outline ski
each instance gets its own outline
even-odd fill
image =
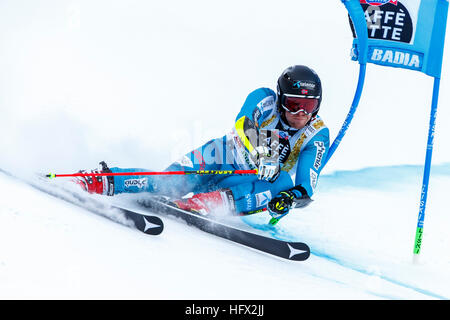
[[[307,244],[300,242],[291,242],[272,238],[256,234],[233,227],[203,216],[187,211],[180,209],[166,198],[154,196],[138,198],[138,204],[156,213],[174,216],[183,220],[188,224],[208,233],[275,256],[286,259],[296,261],[303,261],[309,258],[310,254],[310,249]]]
[[[157,235],[161,234],[164,228],[163,221],[157,216],[145,214],[117,205],[108,204],[93,198],[89,197],[89,194],[81,194],[63,187],[63,186],[52,184],[47,181],[42,181],[41,177],[37,177],[37,181],[30,181],[22,179],[0,168],[0,172],[12,178],[17,179],[38,190],[44,193],[65,201],[116,222],[135,228],[144,233],[150,235]],[[126,218],[126,220],[124,221],[115,217],[116,213],[117,214]],[[110,211],[111,215],[105,213]]]
[[[194,213],[180,209],[167,198],[157,196],[147,195],[138,199],[137,202],[143,209],[147,213],[141,213],[134,209],[130,209],[121,205],[111,204],[92,198],[87,194],[75,192],[60,185],[54,185],[45,181],[28,181],[15,176],[7,171],[0,169],[1,172],[13,178],[18,179],[32,187],[40,191],[105,217],[109,219],[129,226],[134,227],[140,231],[150,235],[158,235],[163,231],[164,225],[161,219],[155,215],[147,214],[148,210],[157,214],[162,214],[177,217],[185,221],[188,225],[193,226],[203,231],[253,249],[275,256],[285,259],[295,261],[303,261],[309,258],[310,254],[310,249],[308,245],[302,242],[296,242],[286,241],[252,233]],[[115,217],[106,214],[106,212],[114,213],[118,212],[121,216],[126,218],[127,224],[119,220]]]

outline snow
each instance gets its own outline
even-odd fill
[[[41,192],[24,183],[2,174],[0,178],[0,212],[2,255],[0,262],[0,298],[53,299],[157,299],[445,299],[449,296],[450,280],[448,273],[450,261],[444,253],[450,248],[450,240],[446,232],[449,218],[441,202],[445,201],[445,193],[433,193],[430,203],[421,263],[412,264],[412,246],[415,221],[411,213],[415,208],[411,203],[416,190],[408,181],[421,170],[415,167],[396,167],[394,171],[408,173],[407,178],[385,188],[354,188],[351,180],[362,173],[351,171],[322,177],[323,190],[312,206],[302,210],[296,209],[275,227],[261,231],[269,218],[266,214],[242,219],[245,223],[258,229],[252,231],[283,239],[304,241],[310,245],[313,254],[306,262],[290,262],[264,254],[202,232],[178,220],[164,217],[165,229],[160,236],[148,236]],[[450,183],[449,164],[438,168],[433,184],[439,190],[445,190]],[[395,168],[373,168],[363,175],[369,181]],[[116,200],[125,203],[135,196],[121,195]]]
[[[448,299],[450,295],[450,245],[447,195],[450,184],[450,151],[445,145],[450,134],[449,85],[446,75],[449,53],[446,45],[431,177],[424,229],[423,245],[419,265],[411,262],[417,219],[433,80],[419,73],[370,65],[361,104],[343,142],[323,172],[312,204],[304,210],[294,210],[274,228],[267,228],[268,215],[263,214],[235,221],[250,230],[275,237],[304,241],[310,245],[313,255],[305,262],[284,261],[204,233],[178,220],[164,217],[165,229],[160,236],[148,236],[36,190],[24,183],[0,173],[0,299],[317,299]],[[358,66],[349,59],[351,37],[345,9],[340,2],[295,1],[230,1],[220,4],[204,0],[163,2],[126,1],[61,1],[19,2],[9,0],[0,2],[0,70],[0,109],[0,167],[25,177],[31,172],[69,172],[96,167],[99,161],[106,160],[110,166],[135,167],[159,170],[184,153],[212,138],[221,136],[231,128],[236,114],[249,91],[262,86],[274,88],[276,77],[290,64],[310,64],[321,76],[325,91],[321,114],[335,138],[348,110],[355,89]],[[127,196],[114,199],[130,201]]]

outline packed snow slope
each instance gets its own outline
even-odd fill
[[[446,191],[450,185],[450,164],[434,168],[433,191],[430,196],[429,216],[426,220],[421,264],[412,264],[412,251],[417,209],[417,181],[420,177],[420,168],[412,166],[370,168],[358,171],[339,172],[322,178],[320,195],[311,206],[303,210],[294,210],[275,227],[268,227],[269,215],[263,214],[243,219],[236,217],[233,223],[240,228],[282,239],[304,241],[310,245],[313,255],[305,262],[285,261],[210,235],[187,225],[182,221],[164,217],[165,229],[160,236],[149,236],[48,195],[6,175],[0,173],[0,241],[2,254],[0,258],[0,298],[105,299],[446,299],[450,296],[449,259],[450,239],[447,231],[450,219],[445,208]],[[131,203],[134,196],[122,195],[113,199],[118,202]],[[395,182],[385,183],[384,176],[394,177]]]
[[[273,258],[198,231],[177,220],[165,219],[166,229],[159,237],[150,237],[39,192],[24,184],[0,173],[0,298],[176,298],[347,299],[446,299],[450,297],[449,265],[448,204],[450,150],[447,146],[450,135],[450,85],[447,74],[450,51],[446,38],[429,195],[420,265],[411,265],[430,112],[432,79],[417,72],[369,65],[360,105],[342,143],[323,171],[313,203],[304,210],[294,210],[274,229],[266,228],[267,214],[236,221],[240,226],[275,237],[297,238],[311,245],[312,255],[305,263],[293,263]],[[320,113],[335,139],[349,109],[357,82],[358,64],[349,59],[352,38],[346,10],[340,1],[257,0],[220,2],[204,0],[182,1],[51,0],[33,1],[2,0],[0,6],[0,168],[29,178],[32,172],[68,173],[96,168],[103,159],[111,166],[134,167],[161,170],[185,153],[229,131],[248,93],[259,87],[276,88],[276,79],[286,67],[296,64],[308,65],[317,71],[322,80],[324,92]],[[118,201],[133,201],[129,196],[113,198]]]

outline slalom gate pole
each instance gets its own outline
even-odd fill
[[[358,60],[360,66],[359,71],[358,82],[353,101],[351,107],[343,124],[337,136],[328,150],[327,157],[325,160],[324,166],[326,165],[336,150],[350,125],[359,103],[362,94],[366,72],[367,55],[368,47],[368,32],[367,23],[364,12],[361,6],[360,1],[356,0],[341,0],[348,12],[355,30],[357,42],[357,46],[352,51],[352,60]]]
[[[127,172],[105,173],[84,173],[62,174],[55,174],[51,173],[44,176],[50,178],[67,177],[104,176],[129,176],[152,175],[184,175],[195,174],[199,175],[214,174],[228,175],[235,174],[257,174],[259,170],[194,170],[190,171],[174,171],[152,172]]]
[[[432,102],[429,126],[428,139],[427,143],[426,156],[424,168],[423,181],[421,192],[418,220],[416,231],[414,247],[413,254],[413,262],[418,264],[421,248],[424,224],[425,212],[428,190],[429,180],[431,168],[431,164],[435,130],[437,111],[439,92],[440,82],[440,78],[435,77],[434,80]]]

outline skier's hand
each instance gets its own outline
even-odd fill
[[[257,161],[258,171],[258,179],[261,180],[272,182],[276,180],[280,174],[280,165],[277,159],[273,159],[268,157],[269,152],[267,147],[261,147],[256,148],[258,155]]]
[[[111,196],[114,195],[114,178],[106,176],[97,176],[85,176],[75,177],[74,182],[78,184],[84,190],[90,193],[94,193]],[[79,173],[89,174],[104,173],[111,172],[111,171],[103,160],[100,164],[103,168],[94,169],[89,172],[85,170],[80,170]]]
[[[281,192],[273,198],[271,200],[268,204],[268,209],[269,213],[272,217],[269,223],[274,226],[283,217],[288,214],[296,198],[298,198],[302,196],[298,190],[292,189],[290,190]]]

